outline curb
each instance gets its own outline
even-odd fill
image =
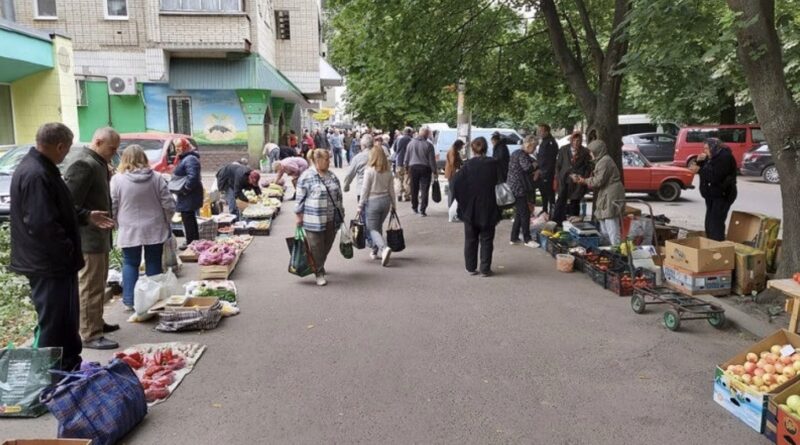
[[[726,318],[731,325],[739,329],[747,332],[758,338],[764,338],[772,334],[779,328],[774,325],[748,314],[740,309],[734,304],[727,301],[723,298],[714,297],[709,295],[698,295],[697,297],[707,302],[719,305],[724,308]]]

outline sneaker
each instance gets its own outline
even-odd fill
[[[531,240],[526,242],[525,241],[524,245],[531,248],[537,248],[541,246],[538,243]]]
[[[370,254],[370,258],[373,260],[377,260],[380,259],[376,251],[372,251]]]
[[[522,243],[518,240],[514,241],[510,241],[509,244],[512,245],[519,245]]]
[[[83,342],[83,348],[92,349],[102,350],[106,350],[117,349],[120,345],[115,341],[111,340],[104,337],[100,337],[93,340]]]
[[[320,275],[316,275],[316,284],[319,286],[325,286],[327,283],[327,281],[324,275],[322,274],[318,274]]]
[[[491,270],[484,272],[480,272],[481,277],[489,277],[493,276],[493,272]]]
[[[423,211],[419,213],[421,217],[427,217],[427,216],[426,212]]]
[[[133,306],[124,305],[125,309],[123,310],[126,312],[134,312],[135,310]]]
[[[420,213],[419,212],[416,208],[412,208],[413,212],[416,214]]]
[[[381,263],[383,267],[387,267],[392,251],[389,247],[385,247],[383,250],[381,257]]]
[[[464,270],[469,274],[469,275],[474,276],[478,274],[478,272],[474,270],[471,271],[467,269]]]

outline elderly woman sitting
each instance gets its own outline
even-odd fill
[[[591,177],[585,178],[573,174],[573,181],[578,184],[583,184],[592,189],[596,197],[595,201],[594,214],[600,224],[600,230],[608,239],[612,245],[618,245],[621,241],[619,216],[623,206],[614,206],[615,201],[624,200],[625,196],[625,190],[621,180],[620,171],[613,159],[609,156],[606,144],[600,140],[595,140],[589,144],[588,148],[595,162],[595,166]]]

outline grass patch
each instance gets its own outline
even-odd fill
[[[31,337],[36,324],[36,313],[30,298],[30,288],[26,278],[11,272],[7,268],[10,262],[10,226],[6,223],[0,225],[0,348],[11,342],[21,344]]]

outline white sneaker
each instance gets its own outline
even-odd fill
[[[510,241],[509,244],[512,245],[519,245],[522,243],[519,241]]]
[[[524,245],[531,248],[537,248],[541,246],[536,242],[532,241],[529,241],[524,244]]]
[[[377,252],[373,251],[370,254],[370,258],[373,260],[377,260],[382,258],[378,256]]]
[[[324,275],[320,274],[318,275],[316,275],[316,284],[319,286],[325,286],[327,283],[327,281]]]
[[[390,256],[392,252],[390,248],[386,246],[383,250],[381,257],[381,263],[383,267],[387,267]]]

